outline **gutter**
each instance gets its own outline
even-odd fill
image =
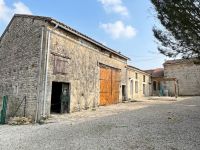
[[[101,44],[94,40],[93,40],[90,38],[78,33],[77,32],[70,29],[66,27],[60,23],[52,19],[50,22],[54,24],[59,26],[61,28],[71,33],[75,34],[75,35],[84,39],[98,46],[107,50],[108,51],[114,53],[112,54],[116,54],[116,55],[121,57],[127,60],[129,60],[131,59],[127,57],[119,53],[118,53],[111,49]]]

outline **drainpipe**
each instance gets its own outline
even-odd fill
[[[125,101],[128,100],[128,65],[126,65],[126,87],[125,92],[126,90],[125,97]]]
[[[47,88],[48,82],[48,74],[49,60],[50,50],[51,36],[51,32],[57,28],[58,26],[58,25],[57,23],[53,29],[48,31],[48,38],[47,43],[48,43],[47,47],[46,62],[46,68],[45,72],[46,70],[45,75],[45,83],[44,87],[45,89],[44,93],[43,106],[43,117],[46,117],[46,106],[47,94],[47,90],[48,86]]]
[[[40,87],[41,77],[40,72],[41,74],[41,69],[42,55],[43,45],[44,31],[44,27],[42,27],[41,36],[41,41],[40,54],[39,69],[38,83],[37,100],[36,109],[35,120],[35,124],[38,120],[39,103],[40,99],[39,97],[41,96],[39,95],[40,93]]]

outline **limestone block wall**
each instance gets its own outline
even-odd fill
[[[128,71],[127,74],[128,74],[127,77],[127,93],[128,99],[135,99],[147,96],[151,95],[150,94],[151,89],[150,84],[149,85],[151,79],[149,74],[144,73],[140,71],[131,69],[130,68],[126,70]],[[143,85],[145,85],[145,92],[143,92]],[[143,76],[145,76],[145,83],[143,80]],[[136,84],[138,84],[138,90],[136,90],[137,86]],[[136,79],[136,75],[137,73],[137,77]]]
[[[200,65],[189,62],[191,63],[185,63],[169,64],[164,65],[164,76],[170,78],[176,78],[178,81],[178,87],[179,95],[184,96],[191,96],[200,95]],[[173,90],[174,92],[174,85],[171,83],[166,83],[166,87],[168,88],[172,95],[174,95]]]
[[[119,56],[112,55],[108,52],[84,40],[59,29],[57,29],[51,32],[50,41],[50,55],[48,71],[48,95],[46,105],[46,112],[48,116],[50,113],[51,99],[52,81],[63,82],[70,83],[71,88],[70,91],[71,102],[70,103],[70,111],[72,112],[89,107],[95,107],[99,105],[99,101],[100,83],[99,79],[100,69],[99,64],[101,63],[121,70],[121,85],[126,85],[126,70],[127,60],[117,57]],[[54,67],[55,59],[59,59],[65,61],[64,74],[54,73]],[[122,101],[122,90],[120,85],[120,97],[120,101]],[[53,27],[49,26],[49,30],[53,30]]]
[[[166,91],[167,89],[168,95],[169,96],[175,96],[175,85],[174,81],[165,81],[164,84]],[[177,91],[178,93],[178,90]]]
[[[26,116],[30,115],[34,117],[36,109],[36,104],[37,96],[39,63],[41,36],[41,27],[43,23],[39,20],[35,20],[32,18],[14,17],[7,29],[0,42],[0,96],[7,95],[9,99],[8,106],[8,115],[13,115],[17,108],[20,104],[25,95],[27,100],[26,109]],[[24,103],[23,103],[16,115],[24,115]],[[0,100],[0,105],[2,102]]]

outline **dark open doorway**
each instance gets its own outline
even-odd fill
[[[52,87],[51,104],[51,113],[69,113],[70,97],[70,84],[68,83],[56,82],[52,82]]]
[[[126,100],[126,86],[124,85],[122,85],[122,99],[123,101]]]
[[[61,100],[60,98],[62,90],[62,83],[60,82],[52,82],[52,89],[51,104],[51,113],[60,113],[61,111]]]

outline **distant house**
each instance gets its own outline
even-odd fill
[[[152,78],[151,80],[152,82],[152,91],[151,95],[154,96],[178,96],[176,95],[183,96],[191,96],[200,95],[200,65],[199,60],[195,59],[179,59],[175,60],[169,60],[167,61],[163,64],[164,68],[159,68],[150,70],[146,70],[146,72],[150,74]]]
[[[163,64],[164,68],[164,77],[167,78],[176,78],[178,85],[178,95],[183,96],[191,96],[200,95],[200,65],[199,60],[195,59],[179,59],[175,60],[169,60],[167,61]],[[173,84],[168,82],[167,81],[166,87],[168,90],[170,95],[174,95]]]
[[[152,91],[150,92],[152,96],[156,96],[160,95],[161,88],[165,85],[163,85],[164,83],[163,84],[164,74],[164,69],[162,68],[155,68],[157,69],[146,70],[144,71],[150,74],[151,76],[151,87]]]

